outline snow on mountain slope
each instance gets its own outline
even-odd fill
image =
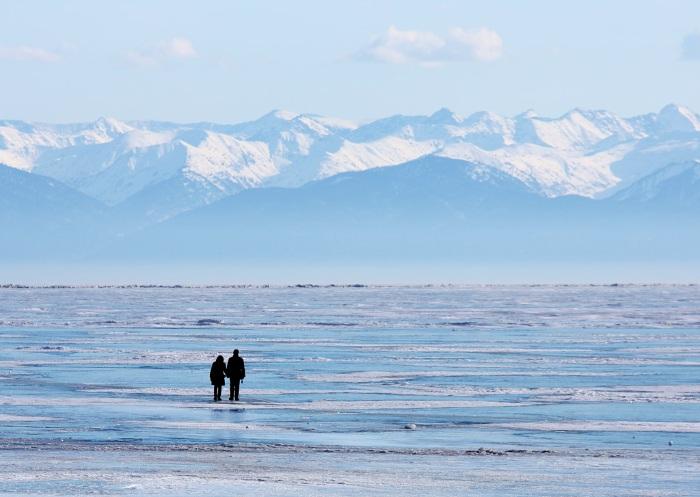
[[[187,183],[199,185],[194,191],[207,192],[200,200],[188,195],[193,208],[246,188],[261,186],[267,179],[277,175],[293,158],[306,156],[315,142],[340,130],[351,129],[352,125],[341,121],[276,111],[254,122],[231,126],[208,124],[174,125],[167,123],[139,123],[144,129],[133,129],[108,142],[75,145],[46,152],[36,160],[35,171],[58,179],[111,205],[117,204],[142,191],[154,191],[152,186],[178,178]]]
[[[647,135],[645,130],[639,126],[608,111],[575,109],[558,118],[548,118],[540,117],[531,112],[519,115],[514,119],[516,132],[515,140],[519,143],[529,143],[548,146],[560,150],[569,150],[590,151],[598,145],[605,143],[612,145],[628,140],[641,138]]]
[[[389,136],[380,140],[369,142],[359,143],[345,140],[337,151],[328,154],[326,159],[322,161],[318,173],[318,178],[325,178],[342,172],[355,171],[361,171],[382,166],[388,166],[400,164],[434,152],[440,149],[442,143],[434,141],[419,141],[409,138]]]
[[[309,154],[314,143],[325,137],[331,136],[351,130],[356,127],[353,123],[339,119],[327,118],[309,114],[297,114],[286,111],[277,110],[269,113],[254,121],[231,126],[213,126],[212,130],[218,132],[232,135],[243,140],[256,141],[267,143],[271,154],[283,162],[291,156],[305,156]]]
[[[622,158],[629,152],[631,145],[622,144],[610,149],[589,155],[573,150],[562,151],[534,144],[519,144],[491,151],[487,151],[469,143],[455,143],[444,148],[437,154],[450,158],[485,164],[505,171],[548,196],[575,194],[592,197],[616,184],[619,180],[610,170],[611,165]]]
[[[206,136],[198,143],[194,144],[183,142],[187,150],[187,170],[200,176],[208,178],[215,184],[225,188],[226,182],[238,183],[243,187],[251,187],[260,185],[263,180],[278,173],[278,169],[272,161],[267,144],[259,141],[243,141],[230,136],[206,132]]]
[[[186,150],[182,141],[169,141],[150,144],[139,141],[135,144],[125,136],[109,142],[72,146],[48,152],[39,157],[33,171],[59,180],[110,205],[118,202],[137,192],[149,184],[162,181],[177,173],[186,157]]]
[[[609,111],[601,110],[590,110],[576,109],[576,112],[593,124],[607,137],[615,136],[621,139],[629,139],[640,138],[647,135],[645,129],[637,124],[628,119],[624,119]]]
[[[327,117],[310,114],[301,114],[283,110],[274,110],[254,121],[229,126],[229,130],[242,137],[253,137],[260,134],[281,133],[292,131],[296,133],[307,133],[321,135],[327,135],[339,130],[352,130],[358,126],[350,121],[337,118]]]
[[[647,137],[633,143],[631,150],[621,158],[611,164],[611,171],[618,180],[613,186],[601,192],[601,196],[609,196],[669,164],[686,162],[700,159],[700,132],[669,132],[661,135]]]
[[[464,118],[444,108],[428,116],[395,115],[359,126],[344,120],[276,110],[256,120],[239,124],[192,123],[188,124],[141,121],[127,123],[103,118],[91,123],[53,125],[0,120],[0,160],[13,167],[53,177],[112,206],[132,200],[162,218],[202,205],[248,188],[274,186],[296,186],[344,172],[396,165],[432,154],[490,165],[518,178],[547,196],[576,194],[594,197],[610,195],[671,162],[681,162],[700,158],[700,118],[687,108],[669,104],[659,112],[625,119],[609,111],[576,109],[556,118],[541,117],[530,111],[509,118],[489,112],[478,112]]]
[[[197,129],[156,133],[144,130],[133,131],[120,136],[110,142],[72,146],[46,153],[37,160],[35,172],[57,178],[63,182],[111,205],[118,203],[148,187],[184,174],[204,178],[224,194],[259,185],[265,177],[275,174],[277,170],[269,155],[266,144],[239,140],[230,136]],[[192,206],[211,200],[206,198]]]
[[[533,118],[529,120],[534,135],[544,144],[554,148],[566,150],[573,149],[584,149],[608,137],[608,133],[598,127],[578,111],[571,111],[561,118],[555,119]]]
[[[631,143],[646,136],[644,129],[606,111],[573,111],[558,119],[545,119],[529,113],[510,119],[488,112],[476,113],[464,119],[444,108],[429,116],[395,116],[370,123],[346,135],[335,150],[326,150],[323,155],[314,157],[317,168],[306,168],[306,174],[297,175],[296,181],[273,181],[273,183],[294,186],[316,178],[321,178],[347,171],[359,171],[375,167],[397,164],[433,153],[452,158],[485,163],[505,171],[532,185],[538,185],[542,192],[551,196],[574,194],[594,196],[617,184],[620,180],[610,169],[612,164],[619,161],[633,148]],[[597,149],[602,142],[607,146]]]
[[[503,117],[491,112],[476,112],[463,121],[463,126],[453,126],[448,129],[452,136],[464,139],[484,149],[490,150],[514,144],[515,128],[515,120]]]
[[[111,118],[101,118],[93,123],[65,124],[25,123],[21,121],[0,121],[0,162],[19,169],[28,170],[32,169],[36,160],[44,150],[58,149],[76,145],[103,143],[108,142],[119,136],[134,129],[127,124]]]

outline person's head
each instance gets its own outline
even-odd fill
[[[224,362],[224,357],[222,355],[218,355],[216,359],[216,362],[220,363]]]
[[[238,356],[239,355],[239,351],[238,349],[234,349],[233,354],[234,356]]]

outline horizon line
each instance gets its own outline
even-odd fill
[[[486,287],[691,287],[700,286],[700,281],[688,283],[658,282],[636,283],[632,282],[586,283],[435,283],[394,284],[390,283],[330,283],[326,284],[304,283],[292,283],[288,284],[276,283],[263,283],[255,284],[251,283],[211,284],[169,284],[147,283],[103,284],[56,284],[36,285],[16,283],[0,283],[0,290],[41,289],[197,289],[288,289],[297,288],[301,289],[358,288],[463,288]]]

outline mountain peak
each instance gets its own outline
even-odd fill
[[[657,121],[661,128],[668,131],[674,131],[687,132],[700,131],[700,119],[696,114],[686,107],[671,103],[663,107],[658,114]]]
[[[100,116],[94,123],[95,127],[99,129],[107,132],[111,132],[115,133],[120,134],[126,133],[132,130],[133,128],[124,122],[112,117]]]
[[[469,125],[481,122],[498,123],[502,122],[506,119],[500,115],[490,111],[481,111],[470,114],[464,121],[465,123]]]
[[[462,117],[456,114],[447,108],[443,107],[438,110],[429,116],[430,121],[435,122],[450,124],[455,124],[460,123],[463,121]]]
[[[539,117],[537,113],[534,109],[531,108],[515,116],[515,119],[530,119]]]
[[[679,113],[693,113],[686,107],[676,103],[669,103],[662,108],[659,113],[661,114],[666,113],[672,112]]]
[[[281,109],[275,109],[270,112],[262,116],[258,121],[276,119],[276,120],[291,121],[301,115],[298,113]]]
[[[296,119],[302,118],[306,118],[317,122],[329,128],[341,130],[352,130],[358,127],[357,123],[350,120],[339,118],[330,117],[314,114],[300,114]]]

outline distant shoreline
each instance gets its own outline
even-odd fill
[[[0,284],[0,289],[137,289],[334,289],[355,289],[370,288],[379,289],[383,288],[392,289],[451,288],[517,288],[527,287],[536,288],[555,288],[614,287],[638,288],[649,287],[693,287],[700,286],[700,283],[659,283],[652,282],[648,283],[510,283],[476,284],[431,283],[421,284],[304,284],[218,284],[206,285],[184,284],[123,284],[77,285],[64,284],[44,285],[29,285],[13,283]]]

